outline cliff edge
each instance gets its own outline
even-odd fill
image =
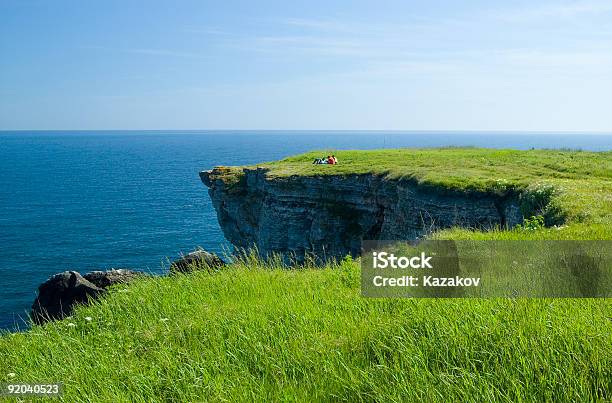
[[[607,233],[612,214],[607,198],[612,191],[609,169],[612,153],[540,150],[521,151],[468,148],[448,148],[444,149],[408,149],[335,152],[341,162],[337,165],[313,165],[311,161],[327,152],[313,152],[251,167],[219,167],[199,174],[207,187],[221,227],[227,239],[238,248],[256,247],[263,256],[272,253],[303,255],[309,251],[322,258],[359,255],[362,239],[408,240],[421,238],[437,230],[458,227],[485,231],[492,228],[509,229],[522,223],[524,219],[540,214],[546,227],[567,223],[580,223],[590,231],[598,224]],[[592,236],[596,239],[602,235],[595,231]],[[558,230],[553,237],[564,234]]]
[[[206,184],[221,227],[227,239],[236,247],[247,248],[255,246],[263,256],[272,253],[295,254],[298,258],[309,252],[324,258],[359,254],[363,239],[417,239],[437,229],[457,226],[482,229],[488,229],[497,226],[514,226],[522,222],[518,199],[514,196],[501,196],[485,193],[452,191],[421,186],[409,180],[396,180],[373,174],[312,176],[308,177],[292,176],[284,178],[268,178],[266,168],[243,169],[238,181],[228,181],[228,168],[218,168],[200,173],[202,181]]]

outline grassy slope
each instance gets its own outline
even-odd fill
[[[262,269],[257,261],[244,262],[216,275],[202,273],[141,281],[111,295],[94,306],[82,308],[70,319],[34,328],[29,332],[0,337],[0,381],[64,381],[67,401],[129,399],[141,396],[143,401],[170,399],[179,400],[324,400],[328,399],[400,401],[419,398],[458,402],[473,397],[489,400],[581,400],[612,397],[612,304],[607,300],[374,300],[359,297],[359,269],[352,261],[333,268],[287,271],[279,267]],[[337,152],[341,166],[312,166],[309,161],[322,153],[312,153],[269,164],[270,175],[313,175],[378,171],[394,177],[409,176],[420,182],[453,188],[502,192],[525,188],[543,180],[564,189],[557,199],[570,218],[566,229],[481,233],[452,229],[442,235],[458,237],[568,238],[610,238],[611,214],[611,153],[527,152],[462,149],[370,152]]]
[[[516,401],[522,399],[565,401],[609,397],[612,390],[612,305],[604,300],[369,300],[359,297],[359,268],[354,262],[344,262],[340,267],[301,270],[263,269],[252,261],[212,276],[202,271],[191,275],[147,280],[131,285],[126,292],[117,291],[96,306],[80,309],[72,318],[33,329],[30,333],[0,337],[0,381],[5,381],[7,372],[15,372],[19,381],[64,381],[66,401],[89,400],[118,401],[138,397],[143,401],[161,400],[190,401],[208,399],[215,401],[341,400],[406,401],[417,399],[448,401],[485,400]]]

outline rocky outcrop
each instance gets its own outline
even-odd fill
[[[85,304],[96,299],[105,292],[106,287],[119,283],[125,283],[145,274],[140,272],[123,269],[104,271],[95,271],[82,276],[77,271],[67,271],[54,275],[38,287],[38,295],[32,306],[31,317],[34,323],[42,324],[51,320],[56,320],[70,315],[77,304]]]
[[[309,252],[323,258],[359,255],[362,239],[417,239],[436,229],[458,226],[472,228],[487,229],[496,226],[513,226],[523,222],[516,194],[501,196],[488,193],[454,191],[420,185],[410,180],[393,180],[375,174],[355,175],[294,176],[269,178],[265,169],[259,168],[236,171],[222,167],[200,173],[201,179],[207,187],[221,227],[227,239],[238,248],[257,247],[262,255],[277,253],[299,257]]]
[[[94,271],[86,274],[84,278],[98,287],[103,288],[103,289],[116,284],[121,284],[128,283],[138,277],[145,275],[144,273],[127,269],[110,269],[112,270],[100,271]]]
[[[117,284],[126,284],[142,276],[148,276],[145,273],[128,269],[111,269],[104,271],[94,271],[83,275],[75,271],[66,271],[53,276],[38,287],[38,295],[31,308],[31,318],[34,323],[41,324],[54,320],[61,319],[71,314],[75,306],[79,304],[86,304],[98,298],[106,292],[107,288]],[[182,257],[171,264],[170,272],[187,272],[200,269],[215,270],[225,265],[224,261],[215,254],[206,251],[201,248]]]
[[[170,273],[185,273],[197,270],[216,270],[222,267],[226,264],[222,259],[215,254],[206,251],[202,249],[199,249],[188,254],[173,262],[170,267]]]
[[[85,279],[77,271],[66,271],[53,276],[40,286],[38,296],[32,306],[31,317],[34,322],[40,324],[48,321],[62,318],[70,314],[74,305],[80,303],[82,305],[105,291]]]

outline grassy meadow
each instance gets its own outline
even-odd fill
[[[110,296],[92,306],[80,308],[71,318],[0,338],[0,381],[41,382],[64,381],[64,399],[71,402],[80,401],[391,401],[581,401],[610,399],[612,390],[612,304],[607,300],[499,299],[477,300],[451,299],[368,299],[360,297],[358,263],[349,260],[322,268],[288,269],[277,263],[264,264],[252,258],[212,275],[205,271],[140,281],[127,287],[117,287]]]
[[[245,256],[219,272],[202,270],[191,273],[139,280],[128,286],[116,286],[103,300],[77,310],[71,318],[0,337],[0,382],[64,382],[64,401],[374,401],[381,402],[428,401],[608,401],[612,399],[612,301],[605,299],[374,299],[361,298],[359,262],[350,259],[320,267],[312,265],[289,267],[278,261],[263,262],[253,256]],[[510,230],[501,228],[487,232],[455,228],[431,235],[436,239],[612,239],[612,152],[524,151],[449,148],[425,150],[334,151],[340,162],[338,166],[312,165],[312,160],[329,152],[314,152],[258,166],[269,169],[268,176],[281,178],[302,175],[348,175],[373,172],[393,178],[409,179],[423,185],[470,192],[517,193],[528,203],[544,191],[547,197],[544,209],[553,209],[564,221],[553,226],[525,225]],[[227,180],[239,180],[241,169],[228,170]]]

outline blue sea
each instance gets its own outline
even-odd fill
[[[51,275],[69,269],[83,272],[114,267],[127,267],[161,273],[167,261],[200,246],[219,253],[228,246],[220,229],[206,189],[199,179],[198,172],[219,165],[241,165],[273,160],[314,149],[371,149],[404,147],[475,146],[499,148],[579,148],[585,150],[612,150],[612,135],[598,134],[429,132],[236,131],[138,131],[22,132],[0,132],[0,257],[0,329],[27,328],[23,320],[36,295],[36,288]]]

